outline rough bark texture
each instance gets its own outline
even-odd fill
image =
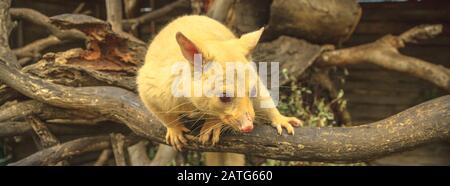
[[[32,116],[27,117],[27,120],[29,124],[30,124],[37,135],[39,137],[42,149],[43,148],[48,148],[52,146],[54,146],[60,143],[60,142],[50,131],[46,124],[44,123],[34,115],[30,115]]]
[[[295,36],[316,43],[341,43],[347,39],[351,34],[359,21],[361,14],[361,9],[356,0],[336,0],[332,1],[326,0],[274,0],[272,4],[269,24],[266,36],[272,38],[283,35]]]
[[[17,103],[12,103],[3,107],[0,111],[0,121],[8,121],[6,120],[12,121],[32,115],[35,115],[42,119],[50,120],[51,119],[80,119],[89,120],[94,123],[106,120],[102,117],[92,113],[86,112],[79,110],[67,110],[47,105],[37,101],[33,100],[29,100]]]

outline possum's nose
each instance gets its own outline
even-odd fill
[[[252,132],[253,128],[253,125],[249,125],[251,126],[247,126],[240,129],[240,131],[244,133],[248,133]]]
[[[243,115],[240,120],[240,124],[239,128],[241,132],[247,133],[252,132],[253,128],[253,118],[247,113]]]

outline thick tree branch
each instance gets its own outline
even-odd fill
[[[78,110],[67,110],[55,107],[33,100],[30,100],[17,103],[12,103],[6,106],[0,110],[0,121],[15,120],[23,118],[31,115],[35,115],[42,119],[48,120],[49,119],[80,119],[89,120],[93,123],[97,123],[101,121],[105,121],[105,118],[100,117],[91,113],[86,112]]]
[[[62,124],[55,124],[49,122],[47,125],[51,132],[58,135],[97,135],[113,133],[122,132],[126,132],[130,130],[121,124],[114,124],[110,123],[99,125],[90,125],[92,126],[84,125],[70,124],[66,123]],[[27,122],[23,121],[8,121],[4,122],[0,122],[0,137],[8,137],[24,135],[31,131],[32,129],[31,125]]]
[[[416,58],[403,55],[399,53],[398,48],[404,47],[406,43],[410,42],[414,43],[420,40],[431,38],[442,32],[442,25],[426,25],[416,27],[398,36],[394,36],[388,35],[372,43],[362,45],[348,48],[325,52],[320,56],[319,61],[321,64],[330,65],[343,65],[363,63],[369,63],[377,65],[387,69],[406,73],[433,83],[437,86],[445,90],[450,91],[450,70],[440,65],[436,65]]]
[[[216,146],[201,145],[193,139],[185,148],[190,150],[211,151],[240,152],[253,153],[260,156],[274,159],[320,161],[361,161],[404,150],[435,140],[448,138],[450,127],[450,96],[445,96],[420,105],[381,121],[363,126],[343,128],[297,128],[295,137],[287,135],[277,136],[275,130],[267,125],[259,125],[251,134],[232,136],[224,136],[221,142]],[[83,87],[75,88],[52,84],[36,78],[31,77],[13,68],[8,67],[4,63],[0,63],[0,80],[25,95],[52,105],[65,108],[81,109],[98,113],[118,122],[124,123],[136,133],[156,142],[164,143],[165,128],[152,114],[148,112],[135,94],[126,90],[114,87]]]

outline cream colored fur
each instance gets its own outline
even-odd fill
[[[177,37],[177,33],[181,33],[197,47],[206,61],[212,60],[221,64],[228,62],[237,62],[248,63],[248,55],[256,45],[262,33],[263,29],[243,35],[239,38],[235,37],[231,31],[219,22],[204,16],[183,16],[173,21],[160,31],[150,45],[145,59],[145,63],[138,72],[137,81],[139,95],[146,107],[158,117],[165,125],[168,129],[166,139],[168,143],[179,150],[187,141],[184,137],[184,133],[189,132],[179,120],[179,115],[188,112],[195,115],[195,111],[205,114],[220,113],[208,117],[217,117],[214,119],[206,119],[209,125],[204,125],[202,130],[205,134],[200,136],[200,141],[203,142],[211,141],[214,145],[219,139],[221,128],[215,127],[218,125],[225,125],[225,123],[219,123],[229,117],[234,118],[233,121],[242,116],[246,112],[252,122],[255,116],[253,109],[252,101],[247,97],[236,99],[228,106],[222,103],[216,98],[203,98],[200,100],[187,97],[174,97],[172,93],[172,84],[174,80],[178,75],[171,73],[172,69],[172,65],[178,62],[191,63],[183,54],[183,49]],[[295,126],[301,124],[301,121],[293,117],[286,117],[280,114],[276,108],[262,109],[262,113],[281,134],[282,127],[287,129],[289,133],[293,133],[292,125]]]

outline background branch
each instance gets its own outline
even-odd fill
[[[85,34],[79,31],[74,29],[68,30],[62,30],[50,23],[50,19],[48,17],[41,13],[32,9],[24,8],[11,8],[10,12],[12,17],[18,19],[22,19],[43,27],[50,31],[52,34],[61,40],[69,39],[70,40],[85,40],[86,38]]]
[[[125,155],[124,139],[125,137],[121,134],[120,133],[116,134],[112,133],[113,134],[110,134],[111,145],[115,160],[117,166],[125,166],[127,165]]]
[[[178,0],[165,6],[161,8],[150,12],[140,16],[140,17],[129,19],[123,20],[123,26],[127,28],[132,27],[130,28],[134,28],[142,24],[144,24],[159,18],[165,15],[170,12],[174,9],[181,6],[186,3],[188,3],[188,1],[186,0]]]
[[[450,70],[440,65],[436,65],[417,58],[406,56],[399,53],[398,48],[404,47],[406,42],[417,42],[421,40],[430,38],[442,32],[442,25],[429,25],[425,26],[419,26],[407,31],[399,36],[388,35],[372,43],[357,46],[348,48],[325,52],[320,56],[319,61],[321,64],[330,65],[345,65],[363,63],[371,63],[387,69],[407,73],[416,77],[426,80],[447,91],[450,91]]]
[[[105,0],[106,7],[107,13],[107,21],[111,24],[113,32],[122,32],[122,17],[123,11],[122,0]]]
[[[88,152],[98,151],[110,147],[110,140],[109,136],[99,136],[95,137],[88,137],[82,138],[51,147],[40,151],[26,158],[14,163],[8,165],[12,166],[27,166],[48,165],[57,163],[70,157]]]
[[[104,149],[101,153],[98,158],[94,164],[94,166],[102,166],[106,164],[108,160],[111,153],[111,150],[109,149]]]

